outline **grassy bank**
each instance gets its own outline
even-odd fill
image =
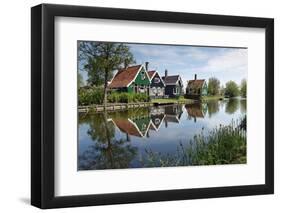
[[[225,126],[220,126],[216,128],[209,132],[208,136],[205,136],[204,132],[198,135],[194,136],[193,140],[191,140],[189,146],[185,147],[181,144],[179,146],[176,154],[172,155],[165,155],[160,153],[156,153],[150,150],[146,150],[147,155],[148,157],[144,164],[145,167],[166,167],[177,166],[200,165],[210,165],[231,164],[235,164],[246,163],[246,131],[241,124],[245,118],[238,122],[233,122],[229,125]]]

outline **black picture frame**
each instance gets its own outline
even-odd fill
[[[215,198],[219,197],[270,194],[274,193],[274,20],[270,18],[265,18],[230,16],[186,13],[155,11],[107,8],[97,7],[75,6],[42,4],[31,8],[31,124],[31,204],[37,207],[45,209],[50,208],[69,207],[112,204],[131,203],[175,200],[205,198]],[[54,21],[57,16],[69,17],[92,18],[154,22],[191,24],[264,28],[266,33],[265,63],[265,95],[265,113],[266,117],[265,132],[265,184],[259,185],[233,186],[206,188],[153,191],[122,193],[103,194],[55,197],[54,192],[55,186],[54,155],[55,111],[54,58],[55,60],[54,33]]]

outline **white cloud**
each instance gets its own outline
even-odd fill
[[[193,71],[207,72],[211,72],[211,73],[224,71],[225,72],[232,72],[244,70],[247,72],[248,61],[247,54],[247,49],[231,49],[221,54],[210,57],[206,65],[199,67],[195,68]]]
[[[198,78],[207,79],[211,77],[217,77],[224,85],[228,80],[233,80],[239,83],[243,78],[247,78],[248,60],[247,53],[247,49],[222,48],[204,47],[186,46],[152,45],[132,45],[137,57],[138,63],[143,63],[146,61],[150,61],[149,65],[151,69],[157,69],[163,76],[165,68],[169,70],[169,74],[180,74],[185,84],[187,80],[193,79],[196,73]]]

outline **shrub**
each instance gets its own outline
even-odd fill
[[[140,93],[134,94],[136,93],[127,93],[123,92],[121,93],[115,92],[113,92],[108,94],[107,99],[109,103],[122,103],[141,102],[147,102],[150,100],[148,95],[146,94]],[[101,88],[95,88],[85,89],[81,88],[80,90],[79,88],[79,105],[86,106],[84,105],[98,104],[102,104],[103,102],[103,89]]]
[[[80,88],[78,92],[78,101],[79,105],[85,105],[98,104],[102,104],[103,100],[103,89],[101,88],[94,88],[86,89]]]
[[[128,103],[129,101],[129,94],[127,93],[120,93],[119,96],[119,102],[124,103]]]
[[[145,102],[149,101],[149,96],[145,94],[140,93],[134,94],[136,93],[122,93],[112,92],[112,93],[108,95],[108,102],[111,103],[115,103],[117,102],[122,103],[139,102]]]
[[[133,101],[136,102],[147,102],[148,100],[148,95],[141,93],[137,93],[139,94],[133,94]]]
[[[92,92],[92,96],[91,101],[92,99],[92,104],[102,104],[103,102],[103,96],[104,98],[103,89],[101,88],[95,88],[97,89],[93,89]]]
[[[109,94],[107,98],[109,103],[114,103],[119,102],[119,94],[115,92],[111,92],[113,93]]]

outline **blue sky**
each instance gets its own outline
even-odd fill
[[[179,74],[181,77],[185,85],[187,80],[194,79],[194,74],[197,74],[197,79],[208,79],[211,77],[217,77],[223,85],[228,81],[233,80],[239,84],[243,78],[247,79],[248,60],[247,49],[239,48],[225,48],[211,47],[189,46],[167,45],[132,44],[127,44],[133,54],[137,64],[142,64],[148,61],[149,63],[149,70],[155,69],[163,76],[166,68],[169,75],[174,75]],[[85,80],[85,72],[82,72]]]
[[[210,47],[188,46],[162,45],[132,44],[129,45],[137,63],[143,63],[147,61],[149,62],[149,69],[155,69],[159,72],[161,76],[164,75],[165,69],[167,69],[169,75],[179,74],[184,82],[185,82],[194,78],[194,74],[197,74],[197,79],[208,79],[211,77],[217,77],[224,85],[228,80],[233,80],[239,84],[243,78],[247,79],[248,60],[247,53],[247,49],[237,48],[226,48]]]

